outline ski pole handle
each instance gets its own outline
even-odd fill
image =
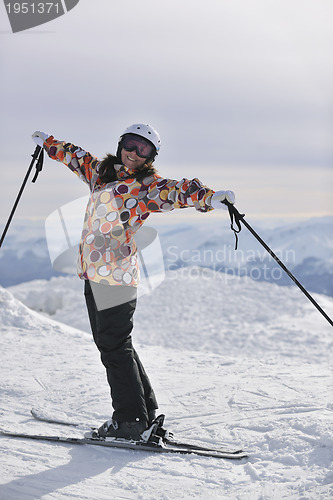
[[[41,171],[43,166],[44,156],[44,150],[41,148],[40,152],[38,152],[38,158],[36,166],[36,171],[34,176],[32,180],[32,183],[35,183],[39,174]]]
[[[244,222],[244,220],[245,214],[240,214],[234,205],[227,200],[225,199],[222,203],[226,205],[228,209],[230,218],[231,224],[230,226],[235,235],[235,250],[237,250],[238,246],[238,234],[241,230],[242,228],[240,222]],[[235,223],[237,227],[237,230],[234,226]]]

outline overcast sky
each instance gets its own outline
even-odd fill
[[[118,137],[129,124],[140,121],[150,123],[161,133],[162,146],[157,165],[161,175],[175,178],[198,177],[213,189],[231,189],[235,191],[239,209],[253,215],[285,216],[292,215],[306,216],[332,214],[333,161],[333,4],[330,0],[123,0],[80,0],[77,6],[63,16],[42,26],[15,34],[11,32],[4,5],[0,5],[1,77],[1,223],[6,220],[28,167],[34,146],[30,135],[36,130],[42,130],[81,146],[99,157],[108,152],[115,152]],[[48,159],[36,185],[28,184],[16,216],[45,217],[57,207],[87,193],[84,184],[65,168]]]

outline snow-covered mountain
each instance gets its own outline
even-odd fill
[[[179,437],[206,443],[241,444],[250,454],[249,459],[234,463],[201,457],[165,456],[135,452],[27,441],[0,436],[0,497],[9,500],[61,499],[74,498],[80,500],[103,499],[170,500],[175,498],[264,499],[327,499],[332,497],[333,421],[331,358],[332,346],[332,328],[297,288],[258,282],[247,277],[233,276],[198,267],[188,267],[167,273],[165,281],[149,295],[140,298],[135,316],[134,342],[155,388],[161,411],[166,414],[166,425]],[[56,415],[94,424],[102,422],[111,415],[109,391],[99,356],[88,329],[81,282],[78,278],[62,277],[32,282],[8,289],[0,288],[0,327],[1,341],[0,394],[1,399],[0,428],[41,433],[80,436],[80,430],[35,421],[30,414],[31,407],[39,407]],[[333,300],[326,295],[314,295],[329,315],[333,315]],[[33,306],[36,311],[29,309],[17,299],[20,295]]]
[[[247,276],[256,281],[266,281],[281,285],[290,285],[290,279],[263,247],[244,226],[239,236],[238,250],[234,251],[235,243],[235,238],[227,222],[219,226],[215,223],[210,223],[181,227],[177,231],[172,227],[168,229],[161,227],[159,235],[163,244],[165,263],[166,269],[172,270],[185,265],[198,265],[240,276]],[[296,222],[272,228],[262,227],[258,224],[250,224],[253,228],[268,245],[282,262],[293,272],[296,277],[309,291],[328,294],[333,297],[333,217],[323,217]]]
[[[54,276],[62,275],[53,269],[50,260],[45,233],[44,222],[40,220],[35,221],[29,220],[21,220],[17,222],[14,220],[7,233],[0,251],[0,285],[5,287],[40,278],[44,279],[48,279]]]
[[[199,266],[240,276],[247,276],[256,281],[266,281],[281,285],[290,285],[290,279],[244,226],[239,236],[239,249],[234,251],[235,240],[227,219],[223,219],[218,223],[204,215],[202,219],[194,224],[156,225],[162,248],[166,271],[173,271],[185,266]],[[300,221],[271,228],[266,224],[251,224],[256,231],[309,291],[333,296],[333,216]],[[0,284],[5,287],[36,279],[45,279],[62,275],[52,268],[48,252],[43,222],[24,221],[15,224],[10,228],[0,252]],[[157,214],[151,225],[160,221]]]

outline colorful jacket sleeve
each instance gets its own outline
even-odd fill
[[[172,210],[178,208],[185,208],[192,207],[201,212],[206,212],[214,209],[210,202],[214,191],[202,184],[200,180],[196,178],[191,180],[184,178],[180,181],[169,179],[164,179],[155,175],[154,182],[149,182],[145,178],[140,190],[140,202],[144,204],[148,212],[156,212]]]
[[[89,185],[91,191],[98,177],[98,167],[100,163],[98,159],[82,149],[72,144],[57,140],[51,135],[44,143],[44,148],[51,159],[54,159],[63,163],[71,170],[82,180]]]

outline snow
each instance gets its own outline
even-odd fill
[[[223,499],[331,499],[333,494],[333,460],[332,345],[332,328],[296,286],[283,287],[270,283],[254,281],[247,277],[230,276],[208,269],[193,266],[168,272],[166,280],[150,294],[140,298],[135,316],[134,342],[153,384],[162,412],[166,414],[166,425],[179,438],[211,444],[222,443],[233,447],[242,446],[251,456],[238,462],[191,456],[163,455],[16,439],[0,436],[0,498],[9,499],[162,499],[214,498]],[[49,280],[37,280],[6,289],[0,287],[0,316],[1,348],[0,385],[1,402],[0,427],[8,430],[80,436],[80,429],[39,422],[31,417],[29,409],[36,407],[61,418],[78,420],[83,423],[99,424],[111,416],[109,392],[99,354],[91,338],[84,302],[82,281],[73,277],[59,277]],[[324,295],[312,294],[329,315],[333,316],[333,299]]]

